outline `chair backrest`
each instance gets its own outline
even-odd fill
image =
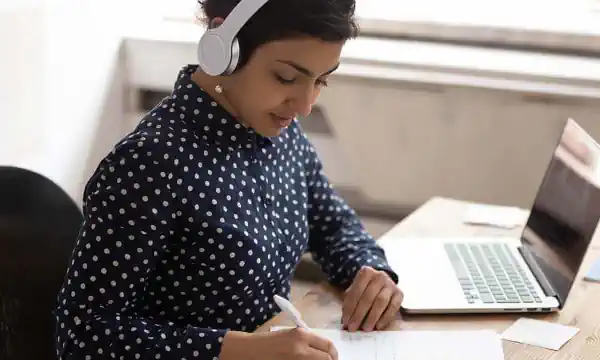
[[[54,340],[55,322],[53,313],[57,295],[63,280],[83,218],[81,211],[74,201],[57,185],[46,177],[24,169],[0,166],[0,360],[56,360]]]

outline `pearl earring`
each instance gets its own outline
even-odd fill
[[[216,85],[214,89],[216,93],[221,94],[223,93],[223,89],[222,85],[218,84],[220,85]]]

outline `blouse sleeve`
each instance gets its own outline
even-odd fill
[[[77,241],[63,287],[58,297],[56,342],[58,357],[65,360],[128,359],[217,359],[226,330],[191,327],[181,327],[157,317],[144,315],[144,295],[173,234],[179,199],[173,196],[170,190],[173,179],[165,153],[148,138],[139,136],[125,140],[103,161],[87,184],[84,194],[84,223]]]
[[[336,192],[323,171],[323,166],[314,148],[310,146],[309,155],[306,160],[307,165],[308,207],[308,220],[310,225],[309,248],[332,284],[346,288],[350,284],[361,267],[368,266],[388,273],[394,282],[398,281],[397,276],[388,263],[383,249],[377,245],[374,239],[366,230],[355,212]]]

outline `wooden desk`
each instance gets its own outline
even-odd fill
[[[558,352],[530,346],[504,341],[505,358],[517,360],[549,359],[574,360],[600,359],[600,284],[581,281],[581,277],[586,273],[594,259],[600,257],[600,236],[596,236],[584,262],[583,269],[563,311],[557,314],[537,315],[525,315],[537,318],[578,327],[582,330]],[[510,235],[518,236],[522,229],[503,230],[486,227],[468,226],[462,223],[461,217],[469,203],[443,198],[433,198],[383,236],[380,240],[383,245],[395,238],[397,242],[398,236],[421,236]],[[495,329],[500,333],[522,315],[504,315],[405,315],[404,320],[396,323],[392,329]],[[341,293],[326,284],[322,284],[311,291],[296,304],[309,326],[323,328],[340,328],[341,310]],[[278,316],[257,330],[266,332],[272,325],[293,325],[283,317]]]

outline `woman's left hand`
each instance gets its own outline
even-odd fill
[[[349,288],[345,292],[344,296],[342,314],[342,324],[349,331],[354,331],[359,330],[368,331],[385,329],[388,326],[395,320],[399,311],[403,298],[402,292],[387,273],[365,266],[357,274]]]

